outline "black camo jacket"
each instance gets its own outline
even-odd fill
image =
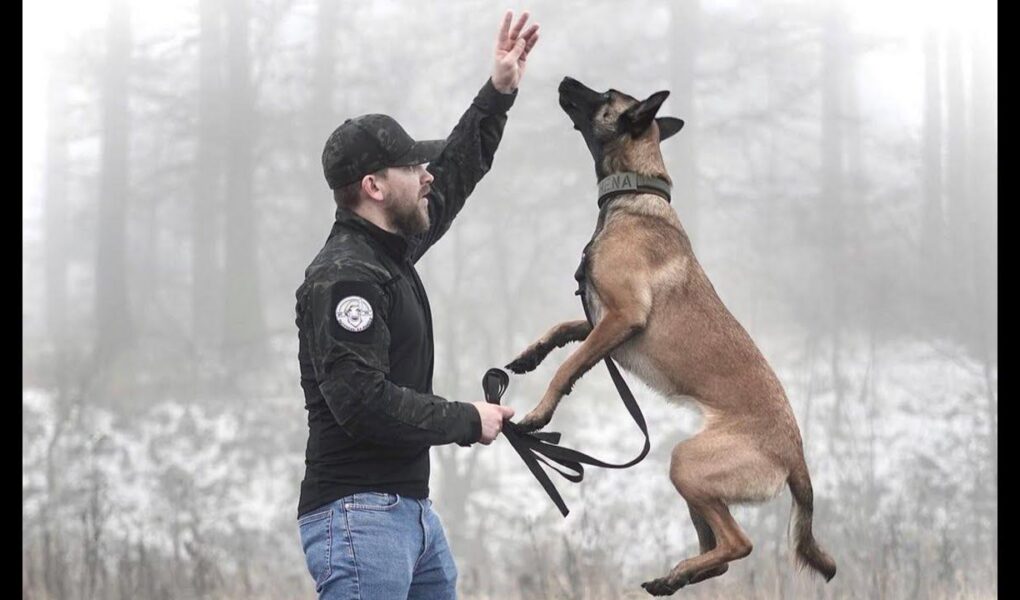
[[[473,188],[489,169],[516,94],[500,94],[488,80],[451,133],[442,154],[427,167],[434,178],[429,196],[430,230],[408,240],[385,231],[341,207],[325,245],[305,271],[305,280],[296,291],[300,373],[309,425],[305,476],[302,482],[298,510],[299,516],[344,496],[365,491],[388,492],[416,498],[428,497],[429,446],[453,443],[469,445],[481,438],[479,412],[468,403],[449,401],[432,393],[433,353],[432,321],[428,298],[413,264],[445,234]]]

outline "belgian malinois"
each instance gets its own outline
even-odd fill
[[[668,200],[670,181],[658,144],[682,128],[681,119],[655,116],[669,91],[656,92],[643,101],[613,89],[600,93],[567,76],[559,85],[559,103],[583,137],[593,157],[600,190],[600,212],[583,271],[584,298],[594,326],[584,319],[557,324],[506,367],[519,374],[534,369],[552,349],[576,341],[584,341],[558,369],[540,403],[518,423],[527,430],[543,428],[578,378],[608,355],[671,401],[692,400],[704,416],[703,428],[694,436],[677,444],[672,453],[669,478],[687,503],[699,540],[701,554],[678,563],[667,575],[641,584],[651,595],[670,595],[681,587],[726,573],[729,562],[749,555],[753,544],[732,517],[728,504],[766,501],[776,496],[785,482],[792,491],[796,559],[830,580],[836,573],[835,561],[820,548],[812,534],[813,492],[798,426],[783,387],[750,336],[721,301],[692,251],[690,240]],[[614,178],[637,176],[649,186],[612,194]]]

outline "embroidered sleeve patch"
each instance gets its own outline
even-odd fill
[[[371,343],[376,322],[381,318],[385,319],[383,299],[377,285],[363,281],[340,281],[332,283],[319,305],[319,316],[333,340],[360,343]]]
[[[341,299],[336,306],[335,315],[337,320],[344,329],[353,332],[360,332],[365,330],[371,325],[373,317],[373,310],[371,305],[364,297],[353,295]]]

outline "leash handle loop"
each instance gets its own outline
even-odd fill
[[[546,452],[543,446],[554,446],[559,440],[561,434],[552,432],[541,432],[529,433],[522,431],[516,423],[506,420],[503,426],[502,433],[553,501],[564,517],[569,514],[569,510],[547,474],[537,463],[541,461],[566,478],[572,481],[580,481],[583,476],[583,467],[579,464],[553,459],[574,473],[565,472],[554,466],[540,456]],[[500,401],[508,386],[509,376],[502,369],[490,368],[483,377],[482,386],[487,402],[500,405]]]

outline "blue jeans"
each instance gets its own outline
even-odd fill
[[[431,508],[431,499],[418,500],[388,493],[366,492],[348,496],[302,515],[298,520],[301,541],[309,571],[315,582],[319,600],[451,600],[456,598],[457,570],[439,517]]]

